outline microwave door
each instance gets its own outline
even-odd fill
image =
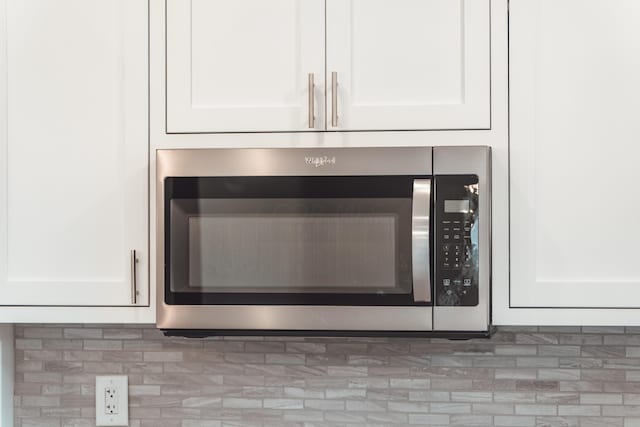
[[[413,297],[415,302],[431,302],[430,257],[430,237],[429,233],[430,229],[431,179],[414,179],[413,184],[412,225],[412,264],[413,286]]]
[[[416,197],[422,207],[413,213],[414,176],[358,176],[312,177],[168,177],[166,185],[165,228],[165,302],[171,305],[284,305],[399,306],[425,305],[431,301],[428,261],[429,229],[429,186]],[[416,239],[415,246],[412,236],[414,218],[425,238]],[[413,252],[422,253],[414,263]]]

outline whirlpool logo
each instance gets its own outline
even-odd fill
[[[305,157],[305,163],[309,165],[312,165],[316,167],[323,167],[329,165],[335,165],[336,163],[336,157],[334,156],[332,157],[324,156],[322,157]]]

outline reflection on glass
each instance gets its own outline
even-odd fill
[[[466,199],[467,200],[444,200],[444,209],[445,213],[469,213],[470,207],[470,200]]]
[[[469,223],[471,227],[470,232],[470,240],[466,249],[469,253],[471,262],[469,267],[463,267],[463,274],[467,277],[473,277],[475,282],[477,279],[477,267],[479,264],[479,218],[477,206],[478,200],[478,183],[474,184],[469,184],[465,186],[465,190],[469,198],[466,202],[473,202],[465,213],[464,220],[465,223]]]
[[[410,294],[412,289],[411,256],[411,200],[403,198],[340,198],[288,199],[278,198],[248,199],[175,199],[170,201],[170,231],[169,238],[171,291],[186,293],[242,293],[293,294],[297,293],[348,294]]]
[[[371,292],[372,288],[393,292],[396,285],[396,217],[392,215],[283,215],[279,214],[263,215],[230,215],[190,216],[189,221],[189,288],[204,288],[216,292],[322,292],[345,293]]]

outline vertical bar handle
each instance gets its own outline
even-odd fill
[[[308,76],[308,128],[312,130],[315,126],[314,103],[315,103],[314,98],[315,85],[314,84],[314,73],[309,73]]]
[[[338,84],[337,79],[337,72],[333,71],[331,76],[332,80],[332,114],[331,123],[332,127],[338,127],[338,122],[337,99],[337,88]]]
[[[412,221],[412,261],[413,283],[413,296],[415,302],[431,302],[430,259],[430,241],[429,237],[430,229],[431,182],[431,179],[414,179],[413,186]]]
[[[131,272],[131,302],[133,305],[137,304],[137,264],[138,260],[136,254],[136,250],[130,250]]]

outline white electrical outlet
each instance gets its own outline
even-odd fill
[[[96,376],[96,426],[128,426],[128,376]]]

